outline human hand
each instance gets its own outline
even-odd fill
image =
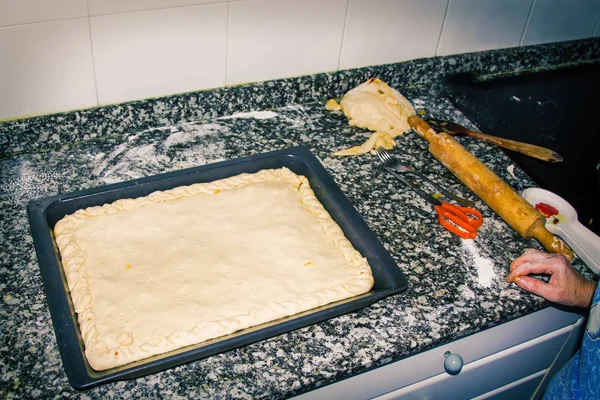
[[[574,269],[562,255],[555,253],[547,253],[533,249],[528,249],[510,264],[510,273],[506,278],[506,282],[513,282],[523,289],[556,303],[569,306],[584,307],[590,307],[597,283],[587,279]],[[530,274],[545,274],[550,275],[550,281],[545,282],[526,275]]]

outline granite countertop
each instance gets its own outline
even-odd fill
[[[486,220],[471,245],[441,228],[430,206],[381,170],[373,155],[335,159],[330,153],[363,142],[369,134],[348,124],[343,114],[327,112],[322,105],[330,97],[338,96],[370,76],[378,76],[403,92],[416,108],[430,115],[473,126],[442,94],[439,74],[469,69],[490,72],[579,61],[584,54],[598,54],[599,40],[591,40],[559,45],[500,51],[390,65],[238,87],[0,124],[0,230],[0,281],[2,324],[0,391],[7,397],[70,397],[81,395],[93,398],[265,398],[288,397],[375,368],[546,307],[547,303],[504,281],[510,261],[538,242],[523,239],[429,155],[425,141],[412,132],[398,138],[394,155],[461,196],[474,200]],[[133,380],[110,383],[79,393],[71,388],[62,367],[26,215],[26,204],[34,199],[297,145],[306,146],[317,156],[401,268],[410,283],[406,292],[386,298],[361,310],[221,354]],[[500,149],[463,137],[459,141],[518,191],[535,185]]]

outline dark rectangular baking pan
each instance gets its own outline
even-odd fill
[[[206,357],[303,327],[365,307],[387,296],[404,291],[407,287],[406,277],[316,157],[305,146],[286,149],[182,170],[33,201],[28,206],[29,219],[45,291],[64,368],[72,386],[80,390],[111,381],[135,378]],[[208,341],[104,371],[95,371],[90,367],[84,354],[84,346],[54,238],[53,228],[57,221],[79,209],[113,202],[119,199],[142,197],[159,190],[167,190],[179,186],[212,181],[243,173],[253,173],[259,170],[286,167],[298,174],[306,176],[315,194],[354,246],[370,262],[375,282],[371,291],[362,295]]]

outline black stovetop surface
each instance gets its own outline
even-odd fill
[[[453,102],[482,132],[549,148],[559,153],[565,159],[559,163],[548,163],[508,150],[504,150],[512,160],[533,178],[540,187],[556,193],[571,203],[577,211],[580,222],[596,233],[600,234],[600,136],[600,121],[596,118],[600,113],[600,63],[548,71],[527,73],[516,76],[496,76],[478,77],[470,75],[459,75],[449,78],[449,96]]]

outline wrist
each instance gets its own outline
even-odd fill
[[[585,280],[582,290],[581,303],[578,305],[585,308],[589,308],[591,306],[593,299],[597,286],[597,281]]]

